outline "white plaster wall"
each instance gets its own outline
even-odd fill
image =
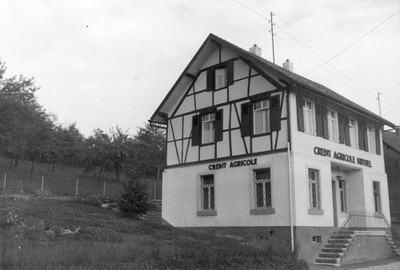
[[[260,94],[261,93],[265,93],[266,91],[270,91],[276,89],[275,87],[264,78],[260,75],[256,76],[251,78],[250,87],[250,95]]]
[[[208,167],[210,163],[201,164],[192,166],[187,166],[179,168],[170,168],[165,171],[163,177],[163,205],[162,214],[163,218],[174,226],[182,227],[223,226],[289,226],[289,220],[288,178],[287,161],[287,153],[281,153],[265,156],[257,157],[258,164],[254,166],[247,166],[223,169],[210,171]],[[253,207],[253,170],[259,168],[264,168],[271,167],[272,189],[272,203],[276,214],[250,215],[250,211]],[[200,180],[199,175],[214,173],[215,189],[215,207],[217,212],[217,216],[196,216],[199,209]],[[228,167],[230,160],[226,160]],[[230,159],[233,161],[237,159]]]

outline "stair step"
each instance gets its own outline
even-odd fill
[[[348,234],[344,235],[333,235],[332,234],[331,239],[349,239],[349,240],[353,239],[353,236],[351,235],[347,235]]]
[[[340,255],[344,254],[345,249],[337,248],[322,248],[322,252],[327,253],[333,253],[342,254]]]
[[[334,258],[327,258],[317,257],[315,260],[315,262],[320,263],[336,264],[338,264],[340,261],[340,259]]]
[[[334,248],[347,249],[347,247],[351,244],[347,244],[341,243],[339,244],[329,244],[325,245],[325,248]]]
[[[348,239],[328,239],[328,243],[335,244],[350,244],[350,240]]]
[[[322,258],[341,258],[341,253],[334,253],[326,252],[324,253],[319,253],[319,257]]]

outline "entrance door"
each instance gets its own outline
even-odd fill
[[[336,182],[334,181],[332,181],[332,191],[333,207],[333,215],[334,227],[338,227],[338,222],[337,205],[336,188]]]

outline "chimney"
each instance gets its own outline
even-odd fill
[[[250,48],[249,51],[254,54],[261,57],[261,48],[258,47],[257,44],[254,44],[253,47]]]
[[[286,62],[285,62],[282,64],[283,68],[292,72],[293,72],[293,63],[288,60],[290,59],[287,59]]]

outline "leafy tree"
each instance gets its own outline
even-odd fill
[[[85,153],[86,151],[85,158],[84,166],[86,172],[94,171],[94,172],[98,171],[100,176],[101,172],[105,171],[110,170],[112,165],[110,160],[109,155],[111,140],[110,136],[100,129],[95,129],[90,137],[85,140]]]

